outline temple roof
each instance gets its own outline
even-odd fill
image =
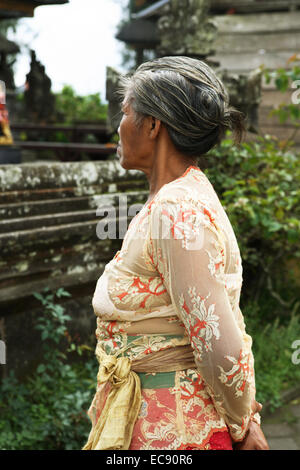
[[[1,0],[0,5],[0,19],[15,19],[23,17],[32,17],[34,14],[34,9],[39,6],[48,5],[56,5],[68,3],[69,0]]]
[[[116,38],[128,44],[138,45],[147,49],[147,47],[151,48],[152,47],[159,43],[157,31],[157,27],[155,22],[147,20],[136,19],[122,26],[122,27],[116,36]]]

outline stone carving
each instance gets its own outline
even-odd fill
[[[213,46],[217,32],[217,28],[213,21],[208,16],[210,2],[206,0],[170,0],[163,8],[161,16],[158,21],[158,30],[161,43],[157,48],[157,52],[159,56],[168,55],[184,55],[194,57],[205,57],[214,53]]]
[[[45,67],[38,61],[37,61],[35,52],[32,49],[31,54],[31,66],[30,71],[26,76],[26,90],[24,94],[26,111],[27,117],[28,117],[35,121],[44,122],[50,122],[54,113],[55,99],[54,95],[51,92],[51,81],[45,72]]]
[[[230,98],[230,104],[247,115],[247,127],[250,132],[258,133],[258,109],[261,99],[261,92],[262,72],[262,68],[257,68],[246,74],[236,74],[230,73],[226,70],[216,71],[224,83],[228,91]]]
[[[0,65],[0,79],[4,81],[7,89],[9,89],[14,90],[15,88],[14,76],[12,67],[16,60],[17,59],[13,59],[9,64],[7,60],[7,55],[5,52],[1,52]]]
[[[121,99],[119,93],[118,95],[119,82],[121,74],[113,68],[107,66],[106,71],[106,99],[108,102],[107,122],[108,132],[115,133],[119,126],[121,118],[121,105],[120,107]]]

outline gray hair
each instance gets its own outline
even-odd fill
[[[123,76],[121,82],[121,93],[131,104],[136,116],[137,126],[141,123],[144,117],[153,116],[164,124],[175,147],[185,155],[195,157],[205,154],[213,147],[221,141],[227,129],[233,130],[235,143],[241,142],[244,129],[244,114],[229,106],[229,99],[228,94],[222,82],[215,73],[205,62],[188,57],[181,56],[171,57],[157,59],[141,64],[131,76]]]

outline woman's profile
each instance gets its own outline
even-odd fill
[[[97,342],[96,353],[99,363],[97,390],[89,410],[92,427],[84,450],[142,450],[269,449],[260,427],[260,404],[255,401],[255,379],[251,337],[247,334],[243,316],[239,306],[242,282],[242,266],[238,243],[228,218],[211,184],[196,162],[221,140],[229,128],[238,143],[241,139],[244,127],[242,114],[230,106],[225,87],[210,67],[204,62],[186,57],[165,57],[142,64],[132,76],[123,78],[123,115],[118,132],[120,139],[117,153],[122,167],[127,170],[136,169],[145,173],[149,183],[149,197],[142,209],[131,221],[120,249],[107,265],[97,284],[93,299],[93,308],[97,318]]]

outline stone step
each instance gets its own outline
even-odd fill
[[[0,233],[5,234],[18,231],[23,231],[53,226],[70,224],[78,222],[82,222],[95,219],[95,210],[87,210],[85,211],[80,211],[64,213],[56,213],[11,219],[0,221]]]
[[[71,187],[44,189],[22,190],[2,191],[0,200],[1,206],[8,204],[19,203],[25,201],[41,201],[55,199],[76,198],[84,196],[100,195],[105,193],[126,192],[133,190],[146,190],[148,185],[145,179],[141,178],[140,180],[130,180],[118,181],[114,183],[107,183],[105,182],[100,185],[91,185],[79,187]],[[0,169],[0,184],[1,182],[1,171],[3,165]]]
[[[296,51],[299,50],[300,44],[300,28],[299,24],[297,30],[292,32],[288,31],[280,33],[274,29],[273,32],[257,33],[250,32],[247,34],[244,33],[240,34],[229,33],[225,34],[219,34],[214,46],[219,54],[229,54],[234,53],[238,54],[243,53],[259,53],[259,51],[264,50],[271,54],[276,54],[280,51],[292,50]],[[300,14],[298,17],[300,22]]]
[[[93,194],[90,190],[91,186],[98,187],[98,195],[103,192],[102,184],[111,185],[113,189],[118,181],[139,180],[144,176],[142,172],[135,170],[126,171],[121,167],[117,161],[89,162],[50,162],[28,163],[20,165],[4,165],[0,166],[0,191],[4,192],[17,191],[47,190],[52,189],[77,188],[77,195]],[[116,191],[112,189],[110,192]]]
[[[242,74],[250,72],[252,70],[262,66],[272,70],[278,69],[287,66],[289,58],[295,54],[295,50],[291,48],[287,50],[275,52],[270,50],[270,52],[264,49],[263,44],[261,44],[260,50],[251,52],[244,52],[220,53],[217,51],[215,55],[207,57],[207,60],[213,60],[220,63],[220,68],[230,70],[231,73]]]
[[[227,15],[214,15],[213,19],[218,28],[218,33],[221,37],[226,35],[235,35],[238,40],[243,36],[247,36],[249,34],[259,37],[265,34],[272,34],[277,31],[278,37],[282,34],[289,32],[291,33],[300,30],[300,11],[295,11],[293,12],[266,12],[258,14],[254,13],[249,13],[246,15],[241,14]],[[229,8],[233,8],[233,2],[228,0]],[[269,1],[271,8],[274,7],[274,1]],[[256,5],[264,3],[255,1]],[[253,1],[251,9],[254,10],[254,3]],[[284,0],[280,3],[288,3]],[[300,1],[297,0],[299,7],[300,5]]]
[[[46,272],[50,270],[57,273],[63,270],[69,273],[76,271],[81,272],[82,268],[90,270],[96,269],[99,263],[112,259],[116,251],[116,247],[113,241],[105,240],[98,240],[91,244],[87,243],[81,244],[75,244],[70,246],[64,245],[56,246],[52,248],[26,253],[11,254],[10,256],[2,257],[0,263],[0,289],[10,284],[11,280],[21,276],[25,279],[29,275]]]
[[[2,234],[0,234],[0,244],[1,258],[9,255],[12,253],[17,254],[23,252],[29,253],[29,252],[42,250],[45,247],[52,248],[61,244],[74,243],[79,242],[83,243],[88,241],[92,243],[98,240],[96,232],[97,224],[100,222],[101,218],[91,220],[67,224],[23,230]],[[116,236],[118,239],[119,226],[126,226],[129,222],[131,217],[123,216],[125,217],[109,218],[116,225]]]
[[[32,216],[46,214],[56,214],[62,212],[66,212],[74,210],[74,204],[77,210],[85,210],[91,209],[92,205],[93,196],[84,196],[82,197],[58,199],[52,199],[40,201],[18,202],[16,203],[0,204],[0,219],[15,219],[15,218]]]
[[[63,286],[67,291],[69,287],[76,287],[89,282],[96,282],[104,270],[106,263],[100,263],[95,270],[85,270],[79,273],[77,272],[69,274],[63,273],[55,275],[49,270],[48,272],[40,273],[35,277],[33,276],[29,279],[25,281],[22,277],[16,279],[13,285],[0,289],[0,306],[1,316],[9,315],[12,312],[5,306],[11,302],[13,306],[15,302],[24,299],[24,303],[34,292],[41,292],[46,285],[51,290],[55,290]]]
[[[91,210],[63,213],[56,213],[22,218],[3,220],[5,221],[0,221],[0,234],[11,234],[15,232],[34,230],[39,228],[42,229],[49,227],[65,226],[94,220],[97,215],[96,210]],[[120,220],[118,216],[119,211],[124,214],[127,213],[128,207],[127,205],[116,207],[112,205],[102,205],[99,214],[98,223],[103,218],[107,218],[107,220],[115,220],[115,217],[111,217],[110,213],[106,213],[106,209],[109,211],[114,211],[116,217],[116,221]]]
[[[142,202],[147,199],[148,191],[129,191],[124,194],[121,192],[87,196],[80,197],[44,200],[40,201],[30,201],[6,204],[0,204],[0,225],[1,223],[1,219],[10,219],[11,223],[13,219],[20,219],[24,217],[28,218],[43,215],[50,215],[54,218],[64,213],[68,213],[82,211],[88,211],[93,209],[94,215],[97,208],[101,207],[106,204],[113,204],[116,208],[119,206],[119,202],[126,199],[128,205],[138,202]]]

